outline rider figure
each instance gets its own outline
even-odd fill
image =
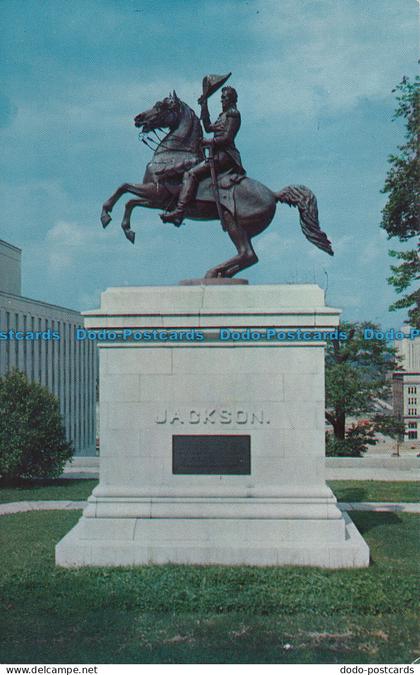
[[[201,118],[204,128],[207,133],[213,132],[213,139],[203,139],[202,146],[207,147],[211,146],[213,150],[215,169],[217,176],[233,168],[239,174],[245,173],[241,160],[240,154],[235,145],[234,140],[239,130],[241,123],[241,116],[236,106],[237,100],[237,94],[235,89],[226,85],[222,90],[221,100],[222,104],[222,111],[214,124],[211,123],[206,97],[201,97],[198,102],[201,106]],[[209,161],[205,160],[197,164],[184,174],[183,181],[175,210],[161,215],[162,222],[171,222],[178,226],[182,223],[187,206],[193,201],[196,195],[199,182],[210,175],[211,171]]]

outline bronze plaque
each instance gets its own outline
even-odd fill
[[[250,475],[250,435],[172,435],[173,453],[173,474],[210,475]]]

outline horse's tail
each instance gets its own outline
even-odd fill
[[[316,197],[310,189],[303,185],[288,185],[279,192],[275,193],[276,200],[282,203],[286,203],[290,206],[298,207],[300,218],[300,224],[305,237],[316,246],[330,255],[334,255],[331,243],[326,235],[319,227],[317,202]]]

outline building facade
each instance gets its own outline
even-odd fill
[[[406,339],[396,342],[398,356],[402,359],[400,369],[393,374],[393,386],[394,414],[402,418],[405,426],[405,440],[420,446],[420,336],[413,339]]]
[[[95,342],[76,340],[76,330],[84,325],[80,312],[21,296],[21,250],[0,240],[0,377],[15,368],[25,373],[29,380],[37,382],[47,387],[59,400],[67,438],[72,441],[77,456],[91,456],[96,454],[96,401],[97,359]],[[23,335],[30,338],[16,339]]]

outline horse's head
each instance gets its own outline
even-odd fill
[[[140,128],[142,132],[148,132],[158,128],[168,128],[172,129],[176,128],[180,110],[181,102],[174,89],[172,94],[162,100],[155,103],[153,107],[137,115],[134,119],[134,123],[136,127]]]

